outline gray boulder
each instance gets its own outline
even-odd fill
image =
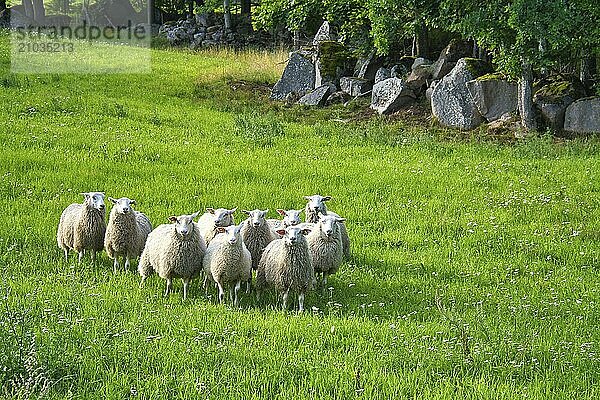
[[[376,55],[374,51],[366,57],[359,58],[356,63],[354,71],[354,77],[365,79],[370,81],[374,81],[378,69],[382,67],[383,62],[383,58]]]
[[[473,129],[480,125],[484,120],[471,96],[467,87],[467,82],[485,74],[491,72],[491,67],[480,60],[465,58],[459,60],[453,70],[440,81],[432,91],[431,98],[432,113],[442,125],[462,129]]]
[[[378,112],[380,114],[389,114],[395,112],[401,107],[414,101],[416,97],[413,91],[399,78],[390,78],[377,83],[373,87],[371,103],[371,108]]]
[[[342,91],[338,91],[333,93],[329,96],[327,100],[326,105],[345,103],[351,99],[350,95]]]
[[[317,46],[317,47],[322,43],[320,42],[330,41],[334,41],[335,39],[331,32],[330,26],[328,21],[324,21],[317,32],[313,40],[313,46]]]
[[[406,78],[406,83],[412,90],[416,91],[420,91],[427,88],[428,79],[430,79],[432,75],[431,70],[431,65],[422,64],[412,70],[410,74]]]
[[[325,84],[304,95],[298,100],[298,104],[302,105],[311,106],[316,106],[320,107],[325,105],[327,100],[332,92],[336,90],[335,86],[330,84]]]
[[[565,114],[567,107],[577,99],[583,97],[584,90],[574,83],[567,80],[557,79],[541,87],[535,94],[533,98],[534,104],[540,113],[544,124],[557,132],[562,131],[565,120]]]
[[[427,89],[425,93],[425,95],[428,101],[431,102],[431,99],[433,91],[439,82],[438,80],[433,80]]]
[[[507,113],[515,113],[518,107],[518,97],[517,84],[500,78],[498,75],[486,75],[466,83],[470,94],[480,114],[489,122],[495,121]]]
[[[418,57],[420,58],[416,58],[413,63],[411,69],[414,70],[419,67],[423,65],[429,65],[433,64],[428,60],[422,57]]]
[[[373,85],[369,80],[363,79],[356,77],[342,77],[340,80],[340,87],[342,91],[348,94],[353,97],[356,97],[366,93],[372,89]]]
[[[347,48],[341,43],[333,41],[324,41],[320,42],[319,49],[315,63],[316,78],[315,79],[315,87],[320,86],[327,82],[331,82],[339,86],[340,77],[352,75],[356,61],[351,56]]]
[[[390,78],[391,76],[391,72],[388,68],[381,67],[376,72],[374,80],[375,84]]]
[[[283,100],[291,93],[296,93],[303,95],[315,87],[315,68],[312,62],[297,52],[292,52],[288,63],[280,80],[275,85],[272,90],[271,99],[279,100]]]
[[[589,98],[585,98],[575,101],[568,106],[565,113],[564,130],[570,133],[583,134],[600,133],[600,97],[593,97]]]
[[[433,64],[432,69],[433,79],[441,79],[453,69],[459,59],[468,57],[472,54],[473,46],[467,42],[459,40],[452,40],[441,52],[437,61]]]

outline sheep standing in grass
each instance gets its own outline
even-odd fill
[[[326,287],[328,275],[336,273],[343,260],[343,248],[340,228],[345,219],[330,215],[320,215],[318,222],[307,236],[307,240],[315,274],[322,273],[322,278],[321,282],[323,290]]]
[[[279,236],[270,226],[266,221],[265,217],[269,210],[259,210],[257,209],[252,211],[242,210],[248,217],[242,224],[241,234],[245,244],[250,252],[252,259],[252,269],[257,270],[260,259],[264,250],[270,242],[279,238]],[[251,281],[251,275],[247,283],[247,293],[250,293]]]
[[[114,205],[110,213],[104,241],[104,246],[109,258],[114,259],[114,272],[116,273],[119,266],[118,257],[122,257],[124,261],[125,270],[129,270],[130,266],[130,259],[139,257],[143,251],[148,234],[152,231],[152,226],[147,216],[141,212],[133,210],[131,206],[135,204],[135,200],[124,197],[117,199],[110,197],[108,198]]]
[[[81,193],[86,198],[82,204],[71,204],[62,212],[57,231],[57,241],[58,245],[64,252],[65,260],[68,260],[68,254],[69,250],[75,250],[78,254],[78,262],[81,263],[85,250],[90,250],[92,262],[95,263],[96,257],[96,253],[101,251],[104,246],[104,239],[106,227],[105,218],[105,214],[104,193],[98,192]]]
[[[303,196],[308,202],[305,207],[306,222],[313,223],[317,223],[319,219],[319,215],[332,215],[339,218],[339,215],[333,212],[327,210],[325,202],[331,200],[331,196],[326,196],[315,195],[311,196]],[[349,259],[351,255],[350,246],[350,240],[344,223],[340,223],[340,231],[342,239],[344,258]]]
[[[220,232],[213,239],[208,246],[203,261],[203,267],[205,275],[205,285],[208,280],[213,281],[217,284],[219,292],[219,302],[223,304],[224,294],[224,286],[229,285],[230,289],[230,298],[234,301],[234,306],[239,306],[238,293],[242,282],[248,281],[251,277],[251,267],[252,263],[250,251],[246,247],[240,233],[243,225],[233,225],[223,228],[222,226],[216,229]]]
[[[219,208],[220,209],[207,208],[205,213],[198,219],[198,224],[201,234],[207,245],[208,245],[213,238],[217,235],[217,227],[226,227],[234,224],[234,220],[233,215],[238,208],[229,209]]]
[[[293,209],[289,210],[278,209],[276,210],[281,216],[285,217],[281,220],[273,219],[267,219],[267,222],[271,228],[275,231],[279,229],[284,229],[290,226],[297,225],[301,223],[300,214],[304,209],[296,210]]]
[[[200,212],[189,215],[172,216],[168,218],[173,224],[164,224],[159,226],[149,234],[137,268],[142,279],[140,285],[142,286],[146,278],[156,271],[160,277],[166,280],[165,297],[172,291],[172,279],[181,278],[183,282],[183,298],[187,299],[188,283],[202,272],[202,261],[206,251],[206,245],[197,225],[193,220]]]
[[[282,305],[285,310],[290,291],[296,291],[298,295],[299,310],[303,312],[305,294],[312,289],[314,280],[314,271],[307,241],[304,235],[310,232],[297,227],[292,226],[278,232],[283,238],[272,241],[264,251],[258,266],[256,284],[258,296],[266,287],[273,286],[282,296]]]

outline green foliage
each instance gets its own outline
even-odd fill
[[[321,20],[323,13],[323,9],[321,0],[267,0],[261,2],[255,9],[253,16],[253,23],[256,28],[261,29],[270,30],[287,29],[291,32],[295,32],[301,30],[312,31]]]

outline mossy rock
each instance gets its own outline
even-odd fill
[[[585,96],[585,90],[582,84],[576,81],[564,79],[565,80],[553,80],[541,87],[535,94],[535,100],[546,103],[557,104],[562,102],[566,98],[570,98],[572,101],[581,98]]]
[[[492,65],[482,60],[474,58],[463,58],[467,69],[472,75],[475,78],[477,78],[487,74],[490,74],[494,72],[494,69]]]
[[[334,41],[324,41],[320,43],[319,54],[320,68],[321,76],[330,78],[337,81],[340,77],[340,74],[352,69],[356,62],[356,60],[348,49],[341,43]]]
[[[507,76],[502,73],[498,72],[493,72],[495,73],[489,73],[476,78],[477,81],[494,81],[503,80],[512,81]]]

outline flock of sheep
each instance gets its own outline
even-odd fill
[[[70,249],[76,251],[80,263],[86,249],[91,252],[92,263],[96,258],[96,253],[105,250],[113,262],[115,272],[120,268],[119,257],[123,260],[125,270],[130,269],[130,260],[139,257],[138,269],[142,285],[147,277],[155,272],[166,281],[165,297],[172,291],[173,279],[180,278],[183,282],[183,297],[186,299],[190,280],[204,275],[204,289],[211,283],[218,288],[219,301],[223,303],[225,288],[229,288],[230,298],[236,307],[239,303],[239,293],[242,283],[246,283],[246,293],[250,293],[252,285],[252,270],[256,271],[255,286],[257,297],[267,288],[274,287],[282,297],[282,305],[285,310],[290,292],[298,293],[299,310],[303,312],[305,293],[317,285],[316,275],[321,274],[321,286],[325,288],[328,275],[335,273],[344,259],[350,256],[350,242],[343,218],[327,209],[325,203],[332,197],[319,195],[305,196],[307,203],[304,210],[306,218],[304,224],[300,218],[301,210],[276,210],[284,219],[266,219],[268,210],[242,211],[248,217],[238,225],[233,222],[236,209],[210,208],[194,223],[200,212],[189,215],[172,216],[168,218],[171,223],[158,226],[153,230],[147,215],[132,209],[135,201],[125,197],[117,199],[108,198],[113,205],[107,225],[105,221],[105,194],[100,192],[83,193],[85,199],[82,204],[71,204],[62,212],[57,232],[57,241],[67,260]]]

